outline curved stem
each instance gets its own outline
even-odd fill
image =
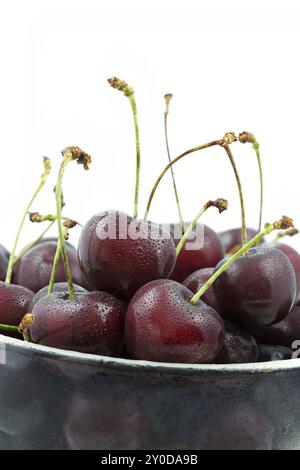
[[[29,214],[29,218],[31,222],[36,223],[41,223],[47,221],[55,222],[57,220],[57,216],[53,214],[42,215],[37,212],[30,212]],[[83,228],[83,225],[80,223],[68,217],[65,217],[65,216],[61,218],[63,221],[72,221],[74,224],[74,226],[77,225]]]
[[[169,162],[170,164],[171,162],[170,151],[169,146],[168,135],[168,131],[167,120],[169,112],[169,104],[172,97],[171,93],[166,95],[165,96],[166,106],[164,116],[164,125],[165,139],[167,154]],[[174,193],[177,207],[179,219],[180,224],[182,233],[184,233],[184,222],[181,209],[178,192],[176,183],[175,178],[174,170],[172,166],[171,168],[171,173],[173,184]]]
[[[170,162],[164,169],[159,176],[156,181],[151,191],[147,204],[146,210],[144,216],[144,221],[146,221],[147,220],[152,201],[158,186],[163,177],[172,166],[184,157],[197,151],[205,149],[214,146],[219,145],[223,145],[224,141],[224,140],[220,139],[222,140],[217,140],[198,146],[188,150],[181,154]]]
[[[218,269],[199,290],[191,299],[190,302],[192,304],[196,304],[202,296],[209,288],[213,283],[230,265],[244,254],[253,246],[261,241],[263,237],[269,234],[275,230],[279,230],[283,228],[290,228],[285,225],[286,220],[292,227],[292,220],[284,217],[281,220],[272,224],[267,224],[264,230],[259,233],[243,246]]]
[[[18,333],[19,331],[17,326],[2,324],[0,324],[0,330],[6,331],[9,332],[16,332]]]
[[[48,226],[41,234],[41,235],[29,244],[20,252],[18,256],[15,257],[13,264],[14,265],[32,248],[41,240],[43,239],[45,235],[54,224],[55,220],[48,225]]]
[[[216,207],[219,211],[220,213],[227,209],[228,205],[228,202],[224,199],[220,198],[214,201],[210,200],[206,203],[204,205],[189,225],[187,229],[178,244],[176,248],[176,256],[178,256],[182,249],[184,245],[188,239],[196,224],[199,219],[206,210],[211,207]]]
[[[131,107],[133,115],[135,129],[136,151],[136,175],[135,182],[134,205],[134,218],[137,219],[138,215],[139,188],[140,176],[140,170],[141,160],[140,149],[139,132],[136,103],[135,101],[134,94],[132,94],[128,96],[128,97]]]
[[[11,251],[7,271],[5,282],[8,284],[10,284],[12,276],[15,254],[17,246],[23,226],[28,213],[34,201],[44,185],[45,185],[47,177],[50,174],[51,168],[50,160],[44,156],[44,173],[42,174],[40,183],[34,193],[28,204],[22,217],[18,228],[16,237],[14,241],[13,247]]]
[[[245,216],[245,211],[243,194],[242,187],[239,174],[236,165],[233,155],[229,146],[230,145],[224,144],[223,146],[228,156],[234,172],[239,194],[241,211],[242,233],[242,245],[246,244],[247,242],[247,232]]]
[[[69,296],[70,300],[73,300],[75,296],[74,286],[73,286],[71,270],[70,267],[66,249],[64,236],[62,222],[62,182],[64,173],[67,166],[73,159],[72,155],[67,151],[64,155],[62,163],[59,171],[58,178],[56,186],[56,200],[57,218],[58,228],[59,240],[55,257],[56,260],[57,253],[60,249],[62,257],[66,274],[69,292]],[[54,279],[55,277],[54,270],[57,268],[53,264],[53,268],[51,276],[54,275]]]

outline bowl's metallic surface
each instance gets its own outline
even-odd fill
[[[0,449],[218,449],[300,449],[300,359],[277,362],[235,365],[190,365],[147,362],[96,356],[55,349],[27,343],[0,335]]]

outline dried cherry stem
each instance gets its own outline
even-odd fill
[[[228,156],[234,172],[237,185],[239,194],[241,213],[242,236],[242,245],[243,245],[248,242],[247,241],[247,232],[245,216],[245,210],[243,193],[242,186],[238,170],[231,150],[228,144],[224,144],[223,146]]]
[[[45,184],[48,176],[51,171],[51,163],[49,158],[43,156],[44,171],[41,176],[41,180],[38,186],[29,202],[23,215],[20,222],[11,252],[9,260],[8,265],[5,282],[8,284],[10,284],[12,276],[15,254],[17,246],[23,226],[26,219],[28,213],[34,201]]]
[[[51,221],[55,222],[57,220],[57,216],[53,214],[42,215],[37,212],[29,212],[29,218],[31,222],[36,223],[41,223],[47,221]],[[62,217],[61,220],[74,223],[73,224],[73,226],[77,225],[83,228],[83,225],[80,223],[68,217]]]
[[[91,162],[91,156],[84,152],[78,147],[67,147],[62,152],[63,160],[60,167],[56,187],[56,208],[57,214],[56,214],[59,238],[52,271],[51,276],[51,281],[49,285],[49,292],[52,293],[57,267],[57,259],[59,260],[61,254],[65,270],[69,293],[70,300],[73,300],[75,296],[74,286],[72,280],[72,276],[65,243],[65,237],[64,228],[62,222],[62,205],[63,201],[62,194],[62,184],[63,178],[66,168],[71,161],[76,160],[78,164],[83,164],[85,170],[89,169],[89,165]]]
[[[181,154],[170,162],[164,169],[160,174],[155,183],[152,189],[147,203],[146,210],[144,216],[144,221],[146,221],[148,217],[152,201],[158,186],[164,176],[171,167],[180,160],[186,156],[193,153],[197,151],[203,150],[215,146],[224,146],[224,144],[230,144],[238,139],[233,133],[226,133],[222,139],[216,140],[210,142],[193,148],[188,150]]]
[[[176,256],[178,256],[189,237],[191,233],[195,227],[197,222],[204,212],[211,207],[216,207],[219,211],[219,213],[221,213],[228,208],[228,201],[224,199],[220,198],[219,198],[215,200],[209,200],[201,209],[196,215],[195,217],[189,225],[187,229],[178,244],[176,248]]]
[[[166,106],[164,114],[164,123],[165,139],[167,154],[169,162],[170,164],[171,162],[170,151],[169,147],[168,134],[168,129],[167,122],[169,111],[169,105],[173,95],[169,93],[164,96],[165,100]],[[176,183],[175,178],[174,170],[172,166],[171,168],[171,172],[173,184],[174,193],[177,207],[180,225],[182,233],[184,233],[184,222],[181,209],[178,192]]]
[[[133,116],[135,130],[136,152],[136,174],[135,181],[134,204],[134,218],[137,219],[138,215],[139,190],[140,178],[140,172],[141,160],[140,147],[139,130],[137,114],[137,108],[134,93],[134,89],[131,87],[124,81],[116,77],[108,78],[108,82],[113,88],[123,92],[128,99],[130,104]]]
[[[279,220],[271,224],[266,224],[264,230],[260,232],[256,235],[248,242],[243,246],[218,269],[189,301],[192,304],[196,304],[209,288],[218,277],[233,263],[239,258],[243,255],[247,253],[250,248],[261,241],[263,237],[267,236],[272,232],[276,230],[284,230],[293,227],[293,220],[288,217],[284,216]]]
[[[296,235],[299,234],[299,230],[296,228],[292,227],[288,229],[283,231],[284,232],[279,232],[273,240],[273,243],[278,241],[287,236],[289,236],[291,237]]]

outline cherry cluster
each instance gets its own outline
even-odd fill
[[[50,160],[44,157],[44,172],[39,185],[25,211],[11,253],[0,244],[0,327],[1,333],[43,345],[86,353],[141,360],[181,363],[241,363],[287,359],[291,358],[293,343],[300,339],[300,254],[281,241],[282,237],[296,234],[292,219],[286,216],[262,227],[263,203],[263,183],[259,144],[252,133],[242,132],[238,137],[232,132],[226,133],[222,138],[188,150],[172,160],[168,143],[167,120],[172,94],[165,95],[164,125],[168,163],[157,179],[150,194],[143,220],[138,217],[138,205],[141,156],[136,104],[134,90],[123,81],[114,77],[108,80],[112,87],[124,93],[130,103],[134,120],[136,141],[136,179],[133,217],[113,209],[94,215],[82,228],[77,250],[68,241],[70,230],[79,223],[62,215],[64,205],[62,183],[67,164],[75,161],[88,170],[92,158],[78,147],[69,147],[63,150],[55,191],[57,213],[44,216],[30,211],[34,200],[44,185],[51,170]],[[235,176],[241,211],[241,227],[218,233],[198,220],[209,208],[216,207],[220,213],[228,208],[228,202],[222,198],[207,201],[190,223],[183,219],[173,166],[187,155],[212,147],[221,148],[228,159]],[[260,180],[260,204],[258,230],[248,228],[245,221],[244,196],[238,170],[231,149],[234,143],[251,143],[257,158]],[[150,207],[157,188],[167,171],[171,173],[179,222],[168,226],[150,222],[148,218]],[[49,225],[39,238],[30,243],[16,256],[16,250],[21,230],[28,214],[31,222],[38,223],[49,221]],[[58,238],[45,238],[46,232],[56,222],[58,229]],[[277,230],[276,240],[269,242],[267,236]]]

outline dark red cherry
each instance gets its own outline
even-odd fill
[[[175,267],[170,277],[172,279],[182,283],[189,275],[197,270],[208,267],[213,267],[224,257],[224,251],[222,243],[217,233],[207,226],[202,224],[197,224],[196,231],[193,231],[188,241],[183,247],[177,258]],[[180,225],[175,225],[170,231],[175,233],[174,238],[175,244],[177,245],[181,238]]]
[[[242,230],[241,226],[236,228],[228,229],[228,230],[218,233],[219,236],[222,242],[224,247],[225,253],[228,253],[232,251],[235,251],[240,248],[242,241]],[[257,233],[257,230],[256,230],[252,228],[247,228],[247,234],[248,240],[252,239]]]
[[[67,293],[63,298],[59,292],[42,297],[35,305],[32,312],[35,317],[35,321],[31,326],[29,330],[31,340],[36,343],[59,348],[76,351],[95,354],[117,356],[121,353],[123,346],[125,305],[110,294],[103,292],[90,292],[76,293],[74,300],[70,300]]]
[[[187,288],[194,293],[197,293],[198,291],[203,285],[212,275],[214,271],[214,268],[204,268],[199,270],[198,270],[191,274],[184,280],[183,285]],[[202,297],[203,302],[210,306],[219,312],[220,309],[212,286],[205,293]]]
[[[131,358],[144,360],[183,363],[209,363],[213,361],[222,348],[224,340],[224,323],[216,311],[200,300],[195,306],[189,303],[193,295],[187,288],[172,280],[156,280],[145,285],[139,289],[132,299],[127,310],[125,322],[125,338],[126,348]]]
[[[259,347],[259,351],[258,362],[263,362],[274,361],[291,359],[292,358],[293,350],[289,348],[283,346],[273,345],[260,345]]]
[[[49,284],[51,275],[53,262],[57,246],[57,241],[45,241],[36,245],[27,252],[16,265],[14,269],[13,282],[16,284],[24,286],[36,292]],[[68,243],[66,246],[71,269],[73,282],[84,287],[88,287],[79,265],[76,249]],[[56,282],[66,282],[66,277],[62,260],[60,260],[56,274]]]
[[[48,295],[48,286],[45,286],[35,294],[31,300],[31,301],[28,308],[29,308],[28,312],[32,312],[32,310],[35,304],[43,297],[47,295]],[[62,296],[65,296],[65,294],[68,294],[68,286],[67,282],[61,282],[59,283],[54,283],[53,290],[54,293],[58,293]],[[82,287],[75,284],[73,287],[74,287],[75,293],[83,293],[88,291]]]
[[[110,211],[93,216],[86,224],[81,234],[78,251],[80,264],[87,279],[95,289],[107,291],[122,299],[130,299],[139,287],[154,279],[167,278],[173,269],[176,257],[174,242],[168,233],[164,232],[158,225],[133,219],[125,214],[117,211]]]
[[[10,255],[6,248],[1,245],[0,246],[0,281],[4,281],[5,279],[8,263],[9,257]]]
[[[299,303],[297,302],[300,301],[300,254],[294,249],[290,246],[286,244],[282,243],[278,243],[274,244],[274,246],[281,251],[288,257],[290,261],[293,266],[295,272],[296,278],[297,295],[296,298],[295,303]]]
[[[251,330],[280,321],[288,314],[294,302],[296,294],[296,281],[293,267],[286,255],[276,248],[265,246],[250,248],[248,253],[233,262],[217,279],[213,285],[214,291],[222,311],[222,316],[226,319]],[[223,259],[215,269],[217,269],[224,263]]]
[[[281,322],[277,323],[257,329],[253,334],[257,341],[261,344],[268,344],[275,345],[273,344],[284,346],[291,348],[294,341],[300,340],[300,305],[295,305],[289,313]]]
[[[235,325],[225,320],[225,334],[224,345],[214,362],[222,364],[237,363],[245,363],[256,362],[258,358],[258,347],[256,342],[252,335],[246,331]]]
[[[34,293],[25,287],[11,284],[7,284],[1,281],[0,282],[0,323],[9,325],[18,326],[20,323],[23,317],[28,311],[29,305]],[[4,331],[0,331],[0,333],[8,335],[8,333]],[[12,336],[18,336],[18,334],[14,334]]]

